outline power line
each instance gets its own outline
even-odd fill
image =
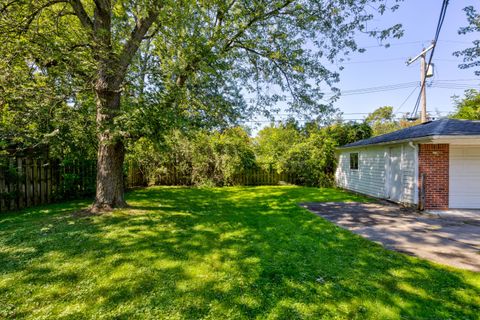
[[[361,48],[367,49],[372,48],[385,47],[398,46],[416,44],[423,43],[427,41],[418,40],[418,41],[403,42],[390,44],[383,44],[385,45],[380,44],[376,45],[364,46]]]
[[[315,119],[301,119],[292,117],[290,118],[285,119],[263,120],[250,120],[238,121],[238,123],[245,124],[253,124],[272,123],[281,123],[286,121],[292,119],[298,122],[306,122],[315,121]],[[347,121],[365,121],[365,118],[342,118],[342,120]],[[403,120],[406,118],[403,116],[397,116],[392,118],[394,120]],[[429,111],[429,113],[449,114],[448,113],[450,112],[445,112]]]
[[[343,97],[347,96],[369,94],[388,91],[402,90],[403,89],[414,88],[415,91],[419,86],[419,81],[414,81],[412,82],[408,82],[402,83],[383,86],[370,87],[340,91],[340,96]],[[480,88],[480,85],[471,85],[459,83],[449,82],[445,82],[434,80],[427,84],[427,86],[433,88],[456,89],[475,89]],[[295,99],[291,97],[286,97],[281,101],[291,101]],[[257,100],[255,98],[246,99],[251,102],[255,102]],[[336,94],[325,94],[325,97],[332,97]]]
[[[394,113],[398,112],[409,99],[417,89],[418,87],[419,86],[415,86],[413,90],[410,93],[404,100],[400,105],[395,111]]]
[[[435,36],[433,42],[433,47],[430,53],[430,55],[428,63],[424,71],[424,75],[423,79],[426,79],[428,71],[431,65],[435,50],[438,40],[443,23],[445,18],[447,6],[448,6],[449,0],[443,0],[437,25]],[[412,115],[414,115],[417,113],[420,102],[420,99],[422,95],[422,91],[424,90],[426,81],[424,80],[422,83],[419,95],[418,96],[415,106],[413,110]]]
[[[464,81],[472,81],[479,82],[480,84],[480,78],[471,78],[467,79],[439,79],[434,81],[441,82],[447,82]]]
[[[396,84],[381,86],[365,88],[341,91],[341,96],[346,96],[358,94],[374,93],[378,92],[396,90],[401,89],[410,88],[413,86],[417,86],[419,82],[413,81],[415,82],[409,82]]]
[[[348,113],[342,112],[341,115],[368,115],[374,112],[374,111],[370,112],[354,112]],[[287,113],[275,113],[275,116],[283,116],[290,117],[294,115],[295,114]],[[436,112],[444,113],[448,113],[452,111],[440,110],[436,110]],[[394,114],[409,114],[409,112],[402,112],[396,111],[398,112],[394,112]]]
[[[354,61],[347,60],[342,62],[338,62],[339,65],[360,64],[380,63],[383,62],[400,61],[404,61],[408,59],[408,57],[400,57],[396,58],[381,59],[363,60],[356,60],[358,61],[352,60]],[[460,60],[443,58],[439,58],[435,61],[453,62],[457,63],[461,62]]]
[[[340,62],[340,64],[355,64],[372,63],[384,62],[397,61],[403,61],[407,59],[407,57],[399,57],[397,58],[380,59],[366,60],[350,61]]]
[[[373,45],[365,46],[358,46],[365,49],[374,48],[381,48],[397,46],[409,45],[418,44],[423,44],[431,41],[428,39],[426,40],[422,40],[403,42],[393,43]],[[444,40],[438,40],[441,42],[445,42],[463,44],[470,44],[472,43],[467,41],[451,40],[446,39]]]

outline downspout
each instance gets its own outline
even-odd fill
[[[420,209],[423,206],[420,204],[419,193],[419,173],[418,152],[418,146],[416,145],[411,141],[408,142],[408,145],[414,149],[414,201]]]

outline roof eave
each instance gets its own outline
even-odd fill
[[[397,140],[393,140],[385,142],[376,143],[361,145],[349,146],[337,147],[338,150],[343,150],[347,149],[360,148],[374,146],[379,146],[386,145],[403,143],[408,142],[416,142],[424,140],[428,142],[430,141],[442,139],[480,139],[480,135],[433,135],[431,136],[426,136],[414,138],[403,139]]]
[[[415,141],[426,140],[430,139],[435,136],[425,136],[427,137],[411,138],[407,139],[393,140],[385,142],[383,142],[368,144],[361,145],[349,146],[338,147],[337,149],[343,150],[344,149],[349,149],[366,147],[375,146],[380,146],[385,145],[402,143],[411,141]]]

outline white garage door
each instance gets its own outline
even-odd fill
[[[450,145],[450,166],[449,205],[450,208],[469,208],[476,209],[480,208],[480,146],[454,146]]]

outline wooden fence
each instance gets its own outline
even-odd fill
[[[277,185],[283,183],[295,184],[299,182],[297,178],[284,172],[279,173],[275,170],[266,170],[259,168],[247,170],[235,175],[223,182],[229,185],[243,185],[247,186],[270,185]],[[174,165],[164,168],[154,177],[154,181],[149,182],[158,185],[190,186],[196,184],[192,181],[192,177],[191,173],[179,172]],[[212,181],[216,181],[213,177]],[[219,180],[223,180],[220,177]]]
[[[89,195],[93,193],[95,189],[95,180],[96,174],[95,161],[69,162],[61,162],[57,160],[47,159],[39,159],[11,157],[5,157],[0,159],[0,212],[20,209],[36,205],[49,203],[61,200],[76,198]]]
[[[0,212],[16,210],[36,205],[45,204],[64,200],[80,198],[94,195],[96,182],[96,160],[72,161],[61,161],[49,159],[37,159],[25,157],[2,157],[0,160]],[[128,188],[145,185],[142,173],[137,166],[131,165],[125,165],[125,172],[126,176],[125,183],[125,187]]]
[[[65,200],[90,196],[94,196],[96,181],[96,160],[89,160],[68,162],[48,159],[21,157],[1,157],[0,162],[0,212],[16,210],[36,205],[45,204]],[[248,186],[267,185],[276,185],[284,183],[298,184],[297,178],[284,173],[279,173],[274,170],[270,171],[259,168],[245,171],[232,177],[225,183],[229,185],[244,185]],[[155,178],[155,185],[193,185],[191,175],[179,173],[174,166],[167,168]],[[125,187],[129,188],[148,185],[141,169],[136,163],[129,162],[125,163]]]
[[[296,178],[290,175],[285,172],[279,173],[274,170],[266,170],[258,168],[259,169],[248,170],[242,173],[235,176],[233,180],[233,184],[238,185],[254,186],[263,185],[277,185],[283,183],[296,184]]]

